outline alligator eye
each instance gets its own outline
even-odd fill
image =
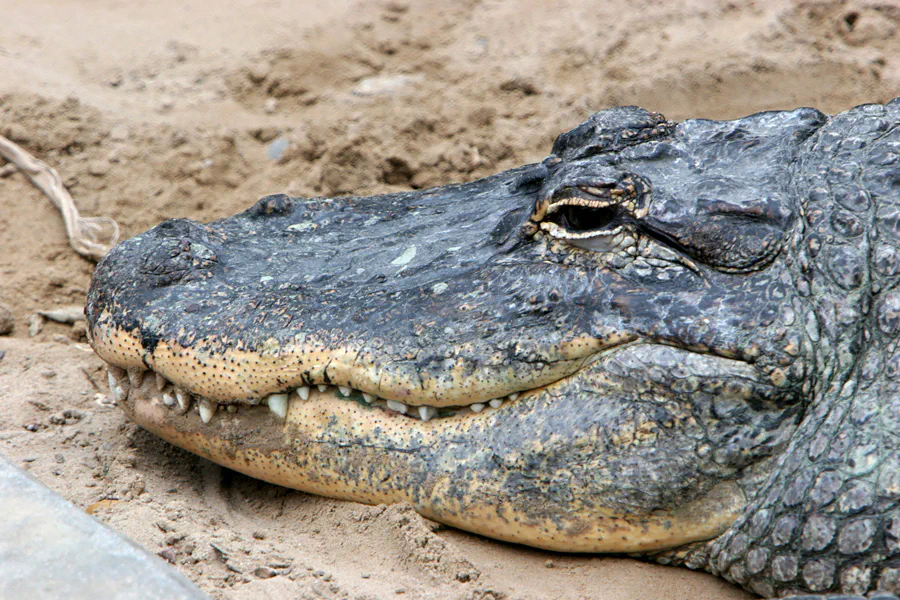
[[[619,212],[617,206],[595,207],[572,205],[565,205],[558,208],[547,220],[555,222],[568,231],[577,233],[601,230],[609,228],[617,219]]]

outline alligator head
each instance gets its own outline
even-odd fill
[[[659,560],[706,568],[765,595],[794,590],[855,590],[900,581],[900,462],[897,457],[898,396],[875,391],[889,388],[900,302],[894,290],[898,270],[900,105],[864,106],[831,118],[811,109],[762,113],[729,122],[694,120],[677,123],[635,107],[606,110],[556,140],[549,159],[472,183],[384,196],[302,199],[269,195],[244,213],[208,224],[173,219],[119,245],[96,267],[87,308],[91,345],[110,366],[110,384],[122,407],[138,424],[181,447],[251,476],[318,494],[370,503],[408,501],[429,518],[492,537],[556,550],[652,553]]]

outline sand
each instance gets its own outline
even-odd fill
[[[151,2],[33,0],[0,4],[0,131],[57,169],[85,215],[114,216],[127,238],[173,216],[209,220],[242,210],[264,194],[322,195],[379,193],[470,180],[546,156],[555,135],[579,123],[593,111],[617,104],[638,104],[673,118],[732,118],[760,110],[810,105],[831,112],[900,95],[900,8],[892,0],[742,2],[718,0],[589,2],[526,0],[288,2],[284,0],[162,0]],[[736,599],[751,596],[705,574],[614,557],[563,555],[503,544],[429,523],[404,506],[371,507],[315,497],[251,480],[169,446],[128,422],[106,395],[102,365],[84,342],[83,324],[47,323],[33,336],[28,323],[35,311],[83,304],[93,265],[69,250],[59,215],[22,175],[0,166],[0,303],[12,311],[12,332],[0,339],[0,450],[66,498],[172,563],[215,598],[463,598]]]

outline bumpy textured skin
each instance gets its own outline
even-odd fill
[[[830,118],[812,109],[763,113],[728,122],[693,120],[675,124],[635,106],[604,111],[557,139],[549,159],[469,184],[371,198],[303,199],[269,196],[245,213],[206,225],[172,220],[120,245],[97,266],[86,308],[93,347],[111,365],[151,368],[196,395],[223,403],[257,404],[262,397],[306,384],[335,383],[411,404],[456,405],[522,391],[522,396],[493,412],[421,423],[359,404],[319,396],[293,406],[286,422],[275,427],[266,414],[218,419],[208,425],[148,403],[137,388],[122,405],[140,424],[182,446],[252,475],[310,491],[370,502],[408,500],[429,517],[496,537],[554,549],[631,551],[664,563],[708,570],[764,596],[819,594],[835,599],[874,592],[900,594],[900,103],[865,105]],[[544,226],[556,200],[580,185],[618,203],[613,221],[627,232],[601,248],[586,249],[550,236]]]
[[[814,351],[810,364],[816,382],[810,404],[791,441],[773,469],[773,474],[735,525],[711,545],[709,568],[765,596],[790,590],[828,591],[836,588],[859,595],[875,587],[900,593],[900,380],[900,354],[896,353],[900,324],[900,291],[897,287],[900,260],[900,103],[896,99],[885,107],[869,104],[836,116],[809,141],[796,166],[795,183],[804,216],[804,229],[794,248],[795,263],[791,273],[806,325],[805,336]]]

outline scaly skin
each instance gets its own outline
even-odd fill
[[[181,447],[258,478],[318,494],[370,503],[407,501],[433,519],[492,537],[556,550],[636,553],[658,561],[709,570],[762,595],[900,593],[900,357],[896,345],[900,328],[900,102],[866,105],[830,118],[812,109],[762,113],[731,122],[671,121],[634,107],[606,110],[558,139],[548,160],[468,184],[370,198],[298,199],[270,195],[242,214],[205,225],[185,220],[169,221],[116,247],[97,267],[88,297],[89,334],[95,351],[111,365],[110,387],[129,416],[142,426]]]

